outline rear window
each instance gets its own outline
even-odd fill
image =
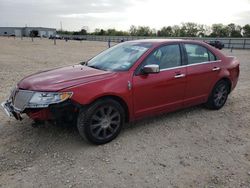
[[[216,61],[217,59],[217,57],[211,52],[206,48],[200,45],[196,44],[184,44],[185,49],[186,49],[188,61],[188,64],[194,64],[206,62],[212,61]]]
[[[199,45],[193,44],[186,44],[184,45],[187,53],[188,60],[188,64],[194,64],[198,63],[207,62],[209,61],[209,57],[207,49]]]

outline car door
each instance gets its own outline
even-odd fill
[[[218,72],[221,68],[217,67],[218,61],[215,55],[206,48],[198,44],[184,44],[184,50],[186,55],[187,65],[186,73],[187,75],[186,80],[187,78],[187,87],[184,102],[184,106],[190,106],[206,102],[208,96],[210,92],[212,85],[217,77]]]
[[[179,44],[170,44],[168,45],[162,46],[157,49],[147,56],[140,66],[139,70],[141,70],[143,66],[153,64],[158,64],[160,67],[160,72],[153,74],[143,74],[137,71],[133,78],[133,95],[134,113],[136,118],[157,113],[164,111],[170,111],[182,107],[183,99],[185,91],[186,81],[185,74],[186,76],[186,68],[182,66],[182,56],[181,49]]]

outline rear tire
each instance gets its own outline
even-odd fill
[[[79,114],[77,123],[77,127],[81,136],[90,142],[96,144],[104,144],[109,142],[118,136],[124,123],[125,118],[125,114],[124,110],[120,104],[116,101],[111,99],[102,99],[97,101],[92,104],[86,109],[82,110]]]
[[[206,104],[206,105],[209,109],[213,109],[217,110],[223,107],[227,100],[229,92],[229,84],[224,80],[219,80],[221,81],[217,82],[213,89],[211,94],[210,95]]]

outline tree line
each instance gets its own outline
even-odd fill
[[[191,22],[187,22],[180,25],[166,26],[163,27],[159,30],[157,30],[148,26],[137,26],[131,25],[129,31],[119,31],[115,29],[108,29],[106,30],[97,28],[94,32],[89,33],[84,28],[79,31],[58,31],[58,34],[81,35],[95,35],[118,36],[148,36],[157,37],[155,36],[162,37],[250,37],[250,23],[243,26],[238,25],[231,23],[227,25],[221,24],[214,24],[211,26],[204,25]]]

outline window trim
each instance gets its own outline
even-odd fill
[[[182,68],[189,67],[193,66],[206,64],[213,63],[217,63],[221,62],[221,60],[218,60],[214,61],[207,61],[199,63],[193,64],[184,65],[175,67],[168,68],[160,70],[160,72],[170,70]]]
[[[216,61],[219,60],[215,54],[214,56],[214,53],[207,49],[209,58],[209,61],[211,61],[210,54],[212,54],[215,58],[216,59],[212,61]]]

